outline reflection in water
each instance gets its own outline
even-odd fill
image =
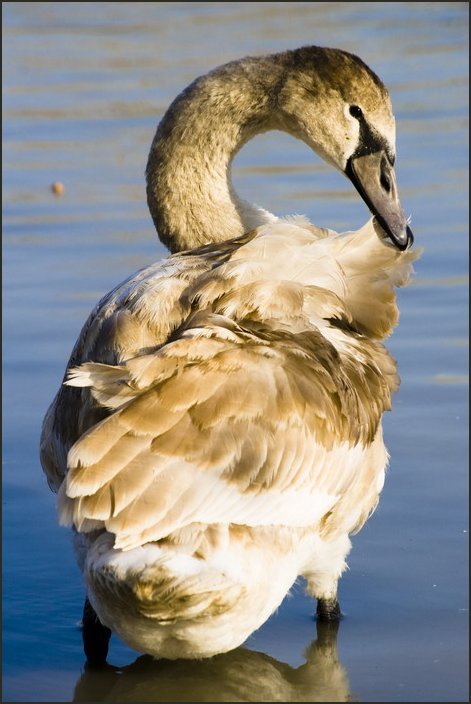
[[[197,661],[178,660],[174,661],[156,660],[146,655],[140,657],[130,665],[120,668],[109,665],[101,669],[90,669],[87,665],[76,686],[73,702],[229,702],[233,701],[280,702],[343,702],[351,700],[346,672],[338,659],[336,641],[338,624],[317,623],[317,640],[310,645],[305,653],[306,661],[301,667],[294,668],[263,653],[241,648],[209,659]]]

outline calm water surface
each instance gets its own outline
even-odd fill
[[[3,3],[4,50],[3,195],[4,254],[3,701],[467,701],[468,588],[467,549],[467,315],[468,201],[467,164],[468,3],[230,3],[8,3]],[[144,169],[155,126],[172,98],[195,77],[221,63],[245,55],[276,51],[310,43],[335,46],[358,53],[383,79],[391,90],[398,128],[397,174],[405,211],[412,214],[416,243],[425,249],[413,284],[399,293],[401,323],[388,344],[398,362],[403,383],[384,425],[392,462],[379,509],[357,537],[339,591],[345,615],[338,632],[338,661],[331,642],[317,642],[312,603],[298,584],[275,616],[240,649],[203,664],[152,662],[112,638],[109,662],[122,668],[98,674],[85,670],[79,627],[84,589],[72,552],[69,532],[56,526],[54,497],[47,488],[37,457],[41,420],[62,378],[64,367],[82,323],[98,298],[134,270],[166,255],[155,235],[145,202]],[[248,144],[235,161],[235,182],[241,193],[278,214],[303,213],[317,224],[340,230],[358,228],[369,216],[352,186],[295,140],[273,132]],[[54,197],[49,187],[56,179],[66,186],[63,197]]]

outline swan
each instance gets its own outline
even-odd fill
[[[236,648],[271,616],[300,575],[305,578],[307,592],[316,599],[318,620],[336,620],[341,615],[336,590],[351,546],[350,535],[359,530],[377,505],[388,459],[380,421],[399,382],[395,362],[382,343],[399,320],[394,288],[408,283],[415,257],[412,233],[400,204],[395,175],[395,122],[387,89],[363,60],[343,50],[311,46],[230,62],[195,80],[175,99],[160,122],[152,143],[146,170],[148,205],[159,236],[172,255],[135,273],[100,300],[85,323],[72,352],[62,384],[43,421],[40,458],[50,487],[58,494],[59,523],[73,527],[75,549],[87,590],[83,622],[85,652],[90,662],[105,659],[111,631],[138,651],[160,658],[204,658]],[[361,229],[340,234],[315,226],[302,216],[279,218],[237,196],[231,181],[231,163],[238,150],[255,135],[268,130],[282,130],[299,139],[350,179],[373,215]]]

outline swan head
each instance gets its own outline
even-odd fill
[[[282,127],[305,142],[325,160],[346,175],[351,181],[387,236],[399,250],[405,250],[413,243],[413,237],[400,203],[394,170],[395,154],[395,122],[388,91],[373,71],[358,57],[342,50],[310,46],[279,54],[283,67],[283,75],[277,94],[279,113],[282,119]]]

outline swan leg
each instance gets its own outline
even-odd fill
[[[87,597],[84,604],[82,623],[82,634],[84,650],[88,664],[95,666],[104,665],[106,661],[111,634],[111,630],[102,624],[99,620]]]
[[[312,550],[307,567],[303,574],[307,582],[306,587],[306,592],[317,600],[317,620],[324,622],[336,622],[342,617],[337,595],[338,580],[346,567],[345,559],[350,549],[351,545],[348,535],[345,534],[330,540],[316,537],[312,546]]]
[[[336,597],[330,598],[319,598],[317,601],[317,622],[338,622],[341,617],[341,612],[339,603]]]

